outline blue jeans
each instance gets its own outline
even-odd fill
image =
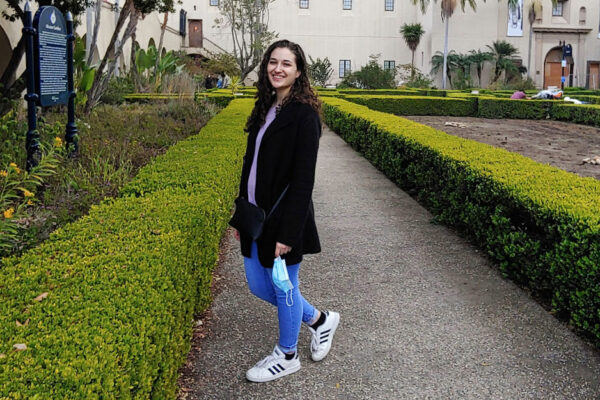
[[[272,281],[272,269],[263,267],[259,262],[256,242],[252,242],[251,258],[244,257],[244,262],[247,281],[250,290],[255,296],[276,306],[278,310],[279,332],[279,346],[283,351],[287,353],[296,351],[301,322],[309,323],[313,323],[317,314],[317,310],[303,298],[300,292],[299,287],[298,275],[300,264],[287,266],[288,274],[293,285],[291,300],[288,293],[286,302],[286,293],[279,289]]]

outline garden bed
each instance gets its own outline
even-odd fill
[[[503,119],[499,124],[499,120],[467,117],[433,116],[409,116],[405,118],[424,124],[453,135],[503,148],[509,151],[518,153],[541,163],[548,164],[579,175],[585,177],[593,177],[600,180],[600,166],[581,162],[585,158],[600,156],[600,130],[594,127],[554,121]],[[445,122],[464,124],[464,127],[449,125]]]

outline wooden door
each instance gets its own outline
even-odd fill
[[[202,42],[203,39],[202,34],[202,20],[193,20],[189,19],[189,47],[194,47],[199,48],[203,47]]]
[[[589,89],[598,89],[600,86],[600,64],[598,63],[590,63],[588,84]]]
[[[549,86],[555,86],[559,88],[561,87],[561,80],[562,68],[560,62],[546,62],[544,72],[544,88],[547,88]],[[566,74],[566,67],[565,72]]]

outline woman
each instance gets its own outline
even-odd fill
[[[321,125],[319,115],[321,105],[309,84],[304,53],[299,45],[284,39],[272,44],[265,53],[259,71],[257,100],[245,129],[249,133],[240,186],[240,195],[271,214],[265,224],[262,235],[255,241],[237,232],[236,236],[240,239],[248,285],[253,294],[277,307],[279,326],[279,340],[272,353],[246,372],[247,379],[256,382],[270,381],[298,371],[300,367],[297,345],[301,321],[307,325],[312,335],[311,354],[314,361],[321,361],[329,352],[334,334],[339,322],[339,314],[331,311],[321,312],[303,298],[299,289],[298,273],[303,254],[320,253],[320,244],[314,218],[312,195]],[[285,260],[293,288],[291,295],[279,289],[272,281],[272,266],[277,256]],[[281,201],[274,207],[280,197]]]

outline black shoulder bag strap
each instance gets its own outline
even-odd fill
[[[279,204],[283,198],[289,187],[289,185],[288,184],[274,205],[269,212],[265,219],[265,222],[270,217]]]

